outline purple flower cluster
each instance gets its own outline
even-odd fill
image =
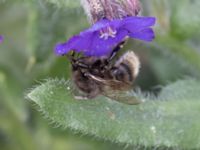
[[[4,36],[2,35],[0,35],[0,44],[3,42],[4,38]]]
[[[112,51],[112,50],[117,44],[121,42],[127,38],[132,38],[141,40],[146,41],[152,41],[154,38],[154,33],[151,27],[155,24],[155,18],[153,17],[125,17],[122,19],[112,19],[114,20],[103,19],[97,22],[91,27],[90,28],[83,31],[78,35],[76,35],[70,38],[67,42],[63,43],[58,43],[55,47],[55,51],[56,55],[64,55],[73,50],[74,51],[82,53],[87,56],[99,56],[97,57],[109,55]]]

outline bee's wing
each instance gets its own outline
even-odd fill
[[[130,89],[130,85],[127,84],[116,80],[106,80],[99,77],[97,77],[91,74],[88,74],[88,78],[89,77],[94,80],[100,84],[103,84],[102,94],[107,97],[117,101],[123,103],[131,105],[135,105],[141,103],[141,100],[140,100],[129,91],[125,91],[124,89],[128,89],[128,86]]]
[[[87,75],[88,77],[96,82],[105,86],[112,87],[114,89],[122,90],[127,89],[131,88],[129,87],[131,86],[127,83],[122,82],[117,80],[104,79],[100,77],[95,76],[89,73]]]
[[[106,90],[103,92],[103,96],[104,95],[107,97],[113,99],[111,100],[115,100],[119,102],[131,105],[136,105],[141,103],[142,101],[140,99],[133,95],[132,96],[130,91],[122,91],[110,90]]]

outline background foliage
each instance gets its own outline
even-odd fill
[[[130,40],[124,50],[129,49],[133,49],[139,55],[142,65],[140,74],[136,82],[136,86],[140,87],[143,93],[139,92],[139,96],[147,100],[144,104],[136,106],[129,106],[117,103],[101,97],[94,101],[78,102],[74,100],[70,92],[67,91],[68,84],[66,80],[70,78],[70,73],[69,62],[64,57],[56,57],[53,53],[53,46],[59,41],[64,41],[72,35],[89,26],[85,15],[79,1],[65,0],[18,0],[14,1],[8,0],[0,0],[0,34],[5,35],[5,40],[0,46],[0,148],[3,150],[39,150],[80,150],[84,150],[136,149],[200,149],[200,121],[199,117],[200,105],[200,80],[200,46],[199,42],[200,34],[199,26],[200,22],[200,0],[183,0],[179,1],[167,0],[151,0],[153,1],[142,0],[143,7],[143,11],[142,15],[149,16],[155,16],[158,20],[155,28],[156,34],[156,38],[154,42],[150,44],[146,44],[139,41]],[[26,94],[33,101],[27,101]],[[30,88],[37,87],[33,90]],[[52,78],[47,80],[42,79]],[[44,119],[44,116],[49,119]]]

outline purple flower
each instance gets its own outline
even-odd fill
[[[3,42],[4,38],[1,34],[0,37],[0,44]]]
[[[128,37],[137,39],[145,41],[152,41],[154,38],[154,33],[152,29],[151,28],[155,23],[155,18],[153,17],[125,17],[127,18],[119,19],[115,19],[111,21],[107,19],[103,19],[94,24],[92,27],[83,31],[78,35],[72,36],[68,41],[64,43],[60,43],[55,46],[55,53],[58,55],[64,55],[68,53],[69,51],[73,50],[77,52],[82,52],[84,55],[89,56],[102,56],[109,55],[112,51],[112,50],[116,45],[124,40]]]

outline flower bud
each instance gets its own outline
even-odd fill
[[[116,19],[120,19],[124,17],[131,16],[135,16],[139,13],[140,9],[140,5],[139,0],[82,0],[82,3],[86,12],[87,15],[92,23],[94,23],[104,18],[111,20]]]

